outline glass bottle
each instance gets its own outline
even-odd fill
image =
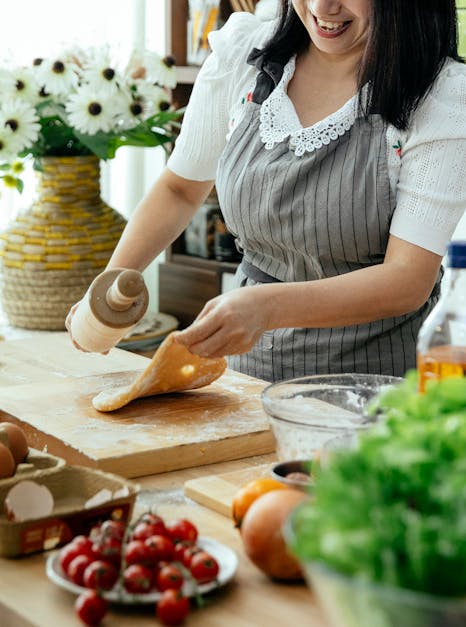
[[[419,388],[421,392],[425,390],[426,382],[451,376],[466,376],[466,241],[452,241],[448,247],[445,276],[443,281],[442,292],[438,302],[424,322],[419,332],[417,344],[417,366],[419,374]]]

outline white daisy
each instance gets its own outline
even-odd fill
[[[122,131],[133,128],[139,124],[149,116],[148,104],[142,98],[134,97],[127,93],[120,95],[118,106],[118,119],[117,126],[118,130]]]
[[[31,68],[19,67],[11,70],[7,70],[2,73],[1,81],[2,83],[2,96],[8,98],[15,98],[17,97],[30,103],[34,103],[38,89],[38,85],[34,73]]]
[[[114,129],[115,125],[115,116],[117,112],[115,99],[108,98],[104,94],[100,94],[88,86],[80,87],[74,94],[72,94],[69,98],[66,104],[66,111],[69,117],[70,124],[78,130],[85,134],[93,135],[100,131],[108,132]]]
[[[54,98],[51,93],[48,92],[44,86],[41,81],[41,74],[44,70],[41,67],[45,59],[38,57],[33,59],[32,64],[32,70],[36,86],[36,90],[32,102],[33,104],[37,104],[45,100],[53,99]]]
[[[140,102],[144,104],[144,108],[145,112],[144,119],[152,116],[161,111],[167,110],[170,106],[170,99],[166,91],[157,85],[149,84],[144,81],[135,81],[134,85],[136,89],[136,97]]]
[[[38,137],[41,126],[35,108],[28,103],[17,98],[2,103],[0,110],[0,128],[9,128],[13,137],[13,142],[18,152],[25,148],[32,146]]]
[[[174,57],[168,55],[162,59],[154,68],[155,75],[153,75],[153,82],[157,83],[163,87],[168,87],[166,88],[172,89],[176,86],[177,82],[176,78],[175,61]]]
[[[131,55],[127,65],[124,71],[124,75],[127,81],[130,82],[136,79],[146,79],[146,65],[144,62],[144,55],[138,51],[134,50]]]
[[[144,53],[134,52],[124,73],[131,79],[144,79],[151,83],[156,83],[163,87],[174,88],[176,85],[175,62],[174,58],[170,56],[162,58],[156,53],[152,51],[145,51]]]
[[[96,50],[91,58],[87,60],[83,67],[82,79],[98,91],[108,95],[114,95],[117,93],[119,86],[123,84],[123,78],[116,66],[112,61],[110,51],[108,47]]]
[[[44,59],[37,69],[38,78],[40,85],[44,87],[45,91],[53,95],[61,95],[67,94],[78,86],[79,79],[78,75],[79,69],[75,63],[71,62],[67,62],[59,58]]]
[[[0,127],[0,163],[5,162],[10,162],[12,158],[16,155],[16,145],[14,140],[12,131],[7,127]]]
[[[79,68],[83,68],[86,63],[88,62],[92,55],[92,49],[85,49],[77,44],[73,44],[62,52],[60,56],[62,57],[65,62],[70,62],[74,64]]]

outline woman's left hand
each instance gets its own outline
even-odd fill
[[[207,303],[194,322],[186,329],[177,334],[177,340],[187,347],[189,351],[204,357],[220,357],[226,355],[245,353],[251,349],[267,328],[270,312],[267,298],[260,298],[267,294],[259,287],[243,287],[231,291],[214,298]]]

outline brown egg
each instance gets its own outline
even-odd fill
[[[10,477],[14,475],[16,467],[15,462],[13,456],[11,452],[7,447],[0,443],[0,479]]]
[[[4,437],[0,437],[0,441],[9,448],[13,456],[16,465],[24,461],[28,454],[29,450],[25,434],[19,426],[6,422],[2,422],[0,425],[0,436],[6,434],[6,442]]]

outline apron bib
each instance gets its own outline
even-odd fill
[[[233,132],[219,162],[216,185],[222,211],[229,231],[235,235],[244,255],[244,264],[237,269],[237,287],[275,280],[285,282],[310,281],[342,274],[383,262],[388,241],[390,223],[396,201],[391,191],[387,166],[386,124],[380,116],[358,117],[349,131],[316,150],[297,157],[288,139],[266,150],[259,133],[261,105],[248,101],[244,116]],[[287,328],[266,332],[249,353],[229,357],[229,368],[269,381],[277,381],[306,375],[349,372],[376,373],[401,376],[415,365],[417,335],[422,322],[438,300],[438,283],[428,302],[414,313],[364,324],[333,328]]]

